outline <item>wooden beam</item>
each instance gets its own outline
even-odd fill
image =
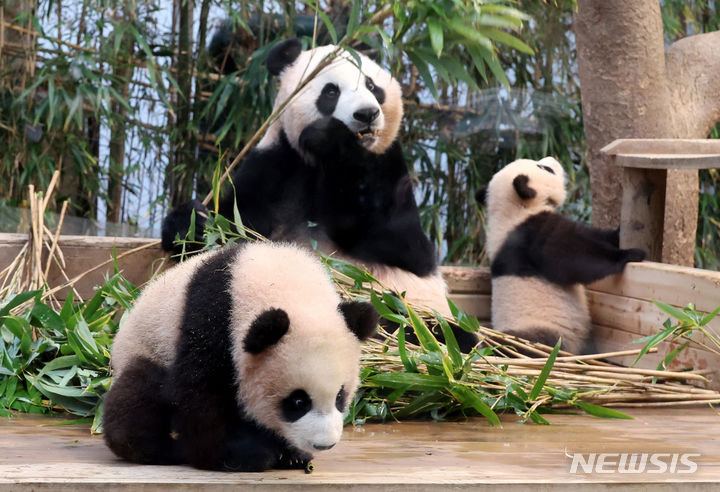
[[[716,390],[720,389],[720,357],[699,347],[692,345],[683,350],[669,366],[672,370],[679,370],[683,368],[690,367],[696,370],[712,370],[704,376],[710,381],[702,386]],[[594,323],[592,329],[593,340],[597,352],[609,352],[642,348],[643,343],[632,343],[639,338],[638,334],[625,331],[614,326],[606,326]],[[647,354],[638,362],[636,367],[646,369],[656,369],[658,365],[667,355],[671,351],[677,348],[680,344],[673,342],[664,342],[657,346],[658,352],[651,354]],[[637,355],[614,357],[611,362],[628,367],[636,360]]]
[[[720,141],[704,139],[618,139],[602,148],[601,152],[614,157],[617,165],[625,167],[652,169],[710,169],[720,167]]]
[[[623,273],[607,277],[590,285],[588,289],[637,299],[650,300],[655,299],[679,307],[683,307],[692,302],[699,311],[710,312],[720,305],[720,272],[649,262],[627,264]]]
[[[448,285],[449,292],[456,293],[491,294],[491,276],[489,267],[440,266],[440,271]]]
[[[132,253],[118,260],[117,265],[127,280],[137,285],[141,285],[149,279],[155,271],[167,264],[167,256],[160,246],[157,239],[144,238],[83,236],[64,235],[59,237],[58,246],[62,253],[66,264],[62,270],[53,261],[48,274],[48,283],[52,286],[60,285],[66,281],[63,271],[70,279],[111,259],[115,256],[130,252],[134,249],[145,246],[146,248]],[[7,267],[20,252],[23,246],[28,240],[28,236],[23,234],[0,233],[0,271]],[[95,287],[104,283],[107,276],[112,275],[114,266],[111,262],[85,275],[75,284],[75,288],[82,298],[86,299],[94,295]],[[67,295],[68,289],[59,292],[56,297],[62,301]],[[43,265],[47,259],[47,250],[44,250]]]

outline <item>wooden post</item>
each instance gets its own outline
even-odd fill
[[[665,211],[665,195],[667,170],[657,170],[630,168],[623,168],[622,188],[623,192],[621,209],[620,248],[641,248],[647,252],[649,261],[661,262]]]
[[[703,169],[720,168],[720,140],[648,139],[618,139],[601,149],[601,152],[609,156],[613,163],[623,169],[620,239],[620,246],[624,248],[636,247],[644,249],[648,254],[648,260],[669,263],[668,253],[663,249],[663,236],[672,232],[667,221],[666,196],[674,190],[667,190],[667,171],[671,169]]]

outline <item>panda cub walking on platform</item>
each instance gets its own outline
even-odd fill
[[[314,452],[332,448],[342,436],[343,416],[359,385],[360,342],[375,332],[378,317],[371,303],[342,301],[324,267],[315,254],[292,245],[260,242],[228,247],[196,256],[162,274],[146,287],[119,329],[112,347],[113,384],[104,401],[104,438],[115,454],[133,462],[153,464],[189,464],[198,468],[231,471],[261,471],[272,468],[305,468]]]
[[[554,212],[565,200],[564,172],[559,162],[550,157],[537,161],[523,159],[511,163],[495,174],[485,189],[478,192],[477,199],[487,204],[487,250],[491,264],[492,282],[491,318],[493,329],[552,346],[562,337],[562,349],[574,353],[586,352],[592,347],[590,337],[591,323],[583,285],[622,271],[626,263],[645,259],[645,251],[638,249],[619,249],[619,230],[603,230],[572,221]]]

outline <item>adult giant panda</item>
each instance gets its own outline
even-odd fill
[[[620,249],[618,230],[603,230],[574,222],[554,212],[566,198],[563,167],[555,159],[548,157],[538,161],[523,159],[509,164],[494,175],[485,189],[477,194],[478,201],[485,200],[487,207],[487,250],[491,264],[492,284],[491,315],[493,329],[553,346],[561,336],[564,350],[578,354],[589,349],[591,323],[583,285],[622,271],[626,263],[645,259],[645,251],[638,249]]]
[[[146,288],[117,333],[112,349],[113,384],[104,402],[104,433],[107,444],[118,456],[135,462],[159,464],[188,463],[198,468],[234,471],[259,471],[271,468],[304,468],[314,451],[329,449],[340,440],[344,412],[358,387],[360,341],[374,333],[378,317],[370,303],[341,301],[324,267],[313,253],[287,244],[257,242],[198,255],[163,274]]]
[[[218,208],[221,214],[231,218],[236,204],[245,225],[269,238],[308,244],[310,238],[315,239],[323,251],[365,266],[387,287],[397,292],[405,292],[408,300],[449,315],[446,284],[437,269],[434,248],[422,229],[409,175],[400,146],[396,140],[403,113],[401,90],[398,82],[389,73],[367,57],[360,55],[360,66],[348,52],[343,52],[324,69],[288,104],[257,146],[231,176],[234,189],[227,189]],[[331,45],[303,51],[299,40],[293,39],[276,45],[268,55],[267,65],[270,73],[280,77],[276,109],[335,47]],[[206,209],[197,201],[177,207],[165,219],[163,225],[163,248],[173,251],[173,240],[187,233],[190,213],[193,208],[201,215]],[[458,329],[455,333],[463,351],[469,351],[478,340],[475,336]],[[202,238],[202,219],[197,231],[198,239]]]

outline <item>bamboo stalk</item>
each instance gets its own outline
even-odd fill
[[[625,402],[608,402],[603,404],[604,406],[611,407],[634,407],[638,408],[649,407],[661,407],[684,406],[694,405],[715,404],[720,404],[720,395],[718,398],[701,400],[691,401],[656,402],[645,402],[641,403]]]
[[[556,361],[552,368],[574,368],[586,372],[593,372],[616,373],[627,375],[642,375],[652,377],[663,377],[677,379],[691,379],[701,381],[708,381],[702,376],[693,372],[684,372],[664,371],[614,366],[603,366],[601,370],[596,369],[591,366],[585,366],[563,362]],[[494,364],[502,364],[524,366],[544,366],[547,361],[527,359],[507,359],[487,357],[488,362]]]

